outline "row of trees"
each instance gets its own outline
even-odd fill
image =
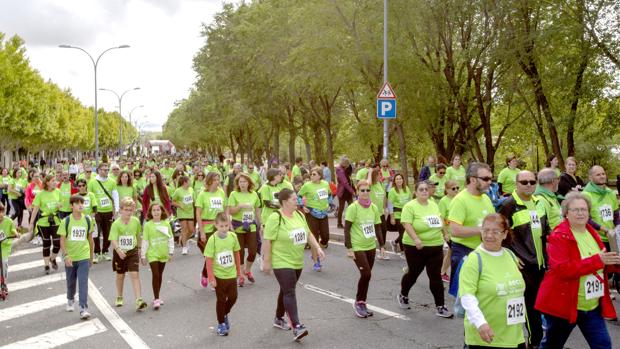
[[[430,153],[449,159],[456,153],[491,164],[501,164],[506,155],[518,153],[534,169],[551,154],[558,156],[562,167],[566,156],[576,155],[588,165],[595,162],[617,167],[611,151],[620,141],[616,135],[620,124],[620,100],[618,96],[618,74],[620,70],[620,4],[613,0],[389,0],[389,61],[390,79],[398,97],[398,119],[390,123],[391,155],[406,172],[410,163],[415,167]],[[336,155],[346,154],[355,159],[380,158],[383,144],[381,122],[375,118],[375,97],[383,82],[383,5],[375,0],[264,0],[224,6],[212,24],[204,27],[205,44],[195,56],[194,67],[199,77],[188,98],[180,101],[164,126],[164,135],[180,147],[199,148],[215,155],[227,150],[242,158],[276,157],[290,160],[299,155],[333,164]]]
[[[46,152],[65,151],[94,151],[94,109],[81,104],[68,90],[63,90],[51,81],[45,81],[37,71],[31,67],[27,58],[23,40],[16,36],[7,39],[0,31],[0,151],[17,151],[35,153],[45,150]],[[117,148],[119,144],[119,129],[122,123],[124,137],[137,138],[137,131],[117,113],[99,110],[99,141],[101,150]]]

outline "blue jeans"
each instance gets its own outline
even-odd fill
[[[473,251],[473,249],[461,244],[452,241],[450,245],[451,249],[451,270],[450,281],[455,280],[455,273],[459,264],[463,258]]]
[[[73,261],[73,266],[68,268],[65,264],[67,287],[67,300],[74,300],[76,289],[76,280],[79,287],[79,302],[80,310],[88,309],[88,290],[89,260],[85,259],[80,261]]]
[[[547,331],[540,345],[539,349],[548,349],[563,348],[571,333],[575,326],[578,326],[591,349],[612,349],[611,340],[605,322],[601,314],[600,307],[591,311],[578,311],[577,323],[571,324],[565,319],[559,318],[546,314],[544,315],[547,323]]]

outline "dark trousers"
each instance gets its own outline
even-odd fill
[[[282,318],[286,312],[288,315],[293,328],[297,326],[300,323],[298,313],[296,298],[296,285],[303,269],[290,269],[273,269],[274,274],[280,286],[280,291],[278,295],[276,313],[276,317]]]
[[[380,238],[378,236],[376,240],[384,242],[378,247],[382,248],[386,245],[385,244],[387,236],[387,223],[385,215],[382,214],[380,217],[381,223],[381,234],[382,240],[378,239]]]
[[[353,197],[350,193],[346,192],[342,197],[338,197],[338,204],[339,204],[337,212],[337,224],[342,227],[342,217],[345,207],[345,203],[347,203],[347,205],[351,205],[353,201]]]
[[[14,212],[11,216],[11,220],[17,218],[18,226],[19,227],[23,226],[22,225],[23,219],[24,214],[23,214],[26,209],[26,208],[23,196],[19,198],[11,200],[11,204],[13,208]]]
[[[239,242],[240,248],[240,260],[241,264],[244,264],[245,252],[246,247],[248,251],[247,262],[254,262],[256,257],[257,252],[257,248],[258,242],[256,236],[256,232],[246,232],[244,233],[238,233],[237,236]]]
[[[60,238],[57,234],[58,226],[52,226],[48,227],[39,227],[42,236],[43,248],[43,257],[50,257],[50,247],[53,254],[57,255],[60,249]]]
[[[209,239],[213,234],[213,232],[209,233],[205,233],[206,237],[204,243],[199,237],[197,241],[197,246],[198,246],[202,254],[204,254],[204,250]],[[206,266],[206,264],[203,258],[202,276],[206,278],[208,278],[208,274]]]
[[[160,299],[160,292],[163,278],[163,274],[166,263],[162,262],[155,261],[149,263],[152,273],[152,287],[153,291],[154,299]]]
[[[397,230],[398,234],[398,237],[395,241],[395,243],[399,245],[401,251],[404,251],[404,246],[402,242],[403,237],[404,233],[404,227],[401,223],[400,219],[395,219],[395,225],[394,225]]]
[[[575,326],[578,326],[591,349],[612,349],[611,340],[606,325],[605,321],[602,317],[600,307],[591,311],[578,311],[578,314],[576,323],[570,324],[568,320],[559,318],[546,314],[545,317],[547,324],[547,329],[544,337],[540,344],[540,349],[550,349],[563,348],[571,333]]]
[[[110,245],[110,241],[108,240],[111,227],[113,220],[114,212],[109,212],[103,213],[101,212],[97,212],[95,218],[98,229],[99,234],[94,240],[94,254],[103,253],[107,253]],[[99,241],[103,238],[103,242]]]
[[[218,324],[224,323],[225,316],[229,314],[233,306],[236,302],[237,298],[237,289],[236,278],[228,279],[224,279],[216,278],[217,287],[215,287],[217,300],[216,303],[216,311]]]
[[[354,254],[355,258],[354,261],[360,273],[360,278],[358,282],[358,285],[356,297],[356,301],[366,301],[368,292],[369,284],[371,277],[371,272],[374,264],[375,258],[376,249],[365,251],[355,251]]]
[[[304,216],[306,216],[306,220],[311,231],[315,238],[321,245],[326,246],[328,245],[329,237],[329,227],[328,216],[321,219],[317,218],[308,213]]]
[[[436,306],[444,306],[444,293],[443,282],[441,278],[441,268],[443,260],[443,246],[433,246],[423,247],[420,251],[414,246],[405,245],[405,255],[408,267],[408,273],[404,274],[401,280],[401,295],[407,296],[410,290],[423,270],[425,269],[429,280],[429,286],[435,302]]]
[[[450,282],[452,283],[455,278],[455,273],[458,266],[462,259],[469,254],[473,250],[470,248],[461,244],[452,241],[451,244],[452,253],[451,254],[451,269]],[[452,289],[452,284],[451,287]]]
[[[521,271],[525,282],[525,288],[524,297],[527,313],[528,323],[529,325],[528,330],[530,334],[529,343],[533,346],[539,346],[543,336],[541,313],[534,308],[538,291],[544,275],[544,271],[539,269],[538,266],[527,266]]]

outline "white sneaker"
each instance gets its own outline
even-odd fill
[[[188,246],[186,246],[182,248],[182,255],[187,255],[188,253]]]
[[[89,319],[91,316],[91,315],[87,310],[84,310],[80,311],[80,319],[85,320]]]
[[[69,300],[67,301],[66,310],[68,312],[73,312],[75,307],[75,301],[73,300]]]

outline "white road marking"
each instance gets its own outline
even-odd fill
[[[11,273],[25,270],[44,266],[44,263],[42,259],[40,259],[34,261],[16,264],[17,265],[10,265],[9,263],[9,269],[8,267],[9,274]]]
[[[149,347],[129,326],[113,309],[100,292],[92,281],[89,279],[89,296],[104,316],[117,331],[132,349],[148,349]]]
[[[17,282],[11,282],[9,285],[9,290],[12,292],[28,288],[33,287],[64,280],[66,276],[64,272],[60,272],[33,279],[30,279]]]
[[[20,250],[12,253],[11,256],[12,257],[20,256],[25,255],[37,253],[41,253],[42,252],[42,248],[40,247],[36,248],[32,248]]]
[[[336,241],[329,240],[329,244],[335,244],[337,245],[344,246],[344,243]],[[399,255],[398,253],[391,252],[393,251],[387,251],[386,249],[386,253],[391,254],[396,256],[400,256]],[[379,251],[379,249],[376,249],[376,251]]]
[[[46,349],[58,347],[70,343],[74,341],[100,333],[104,332],[108,329],[97,318],[89,321],[84,321],[77,324],[48,332],[37,336],[32,337],[0,347],[0,349],[21,349],[25,348],[34,349]]]
[[[304,288],[311,291],[339,300],[353,305],[355,302],[355,300],[341,295],[327,290],[325,290],[309,284],[303,284]],[[367,308],[375,312],[383,314],[387,316],[402,320],[409,321],[410,318],[404,315],[387,310],[382,308],[367,304]]]
[[[67,301],[66,294],[62,294],[60,295],[45,299],[22,304],[4,309],[0,309],[0,322],[6,321],[38,312],[65,304]]]

